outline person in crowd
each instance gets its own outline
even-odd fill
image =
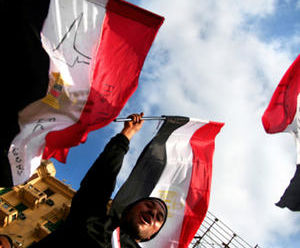
[[[168,211],[165,202],[159,198],[147,197],[139,200],[127,206],[123,212],[121,217],[111,215],[107,215],[107,205],[115,186],[117,176],[122,166],[124,157],[129,148],[129,143],[132,138],[141,128],[143,124],[143,113],[139,114],[133,114],[128,117],[132,120],[125,122],[123,130],[110,140],[103,151],[89,170],[81,182],[79,189],[73,198],[69,216],[64,224],[56,231],[37,243],[31,246],[31,248],[64,247],[114,247],[114,242],[118,239],[112,239],[113,233],[119,234],[120,246],[123,248],[135,248],[140,247],[138,243],[148,241],[155,237],[163,226],[166,220]]]

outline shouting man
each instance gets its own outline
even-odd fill
[[[140,130],[143,124],[143,113],[139,114],[133,114],[128,117],[132,120],[124,123],[123,131],[112,138],[86,175],[82,181],[79,189],[73,199],[70,213],[65,223],[56,231],[38,243],[31,246],[33,248],[40,247],[44,248],[51,247],[90,247],[88,248],[108,247],[137,248],[139,242],[145,242],[155,237],[165,223],[167,216],[167,206],[161,199],[157,198],[149,197],[141,199],[127,206],[123,212],[121,218],[107,215],[107,204],[114,189],[117,176],[121,168],[124,157],[129,148],[129,143],[134,134]]]

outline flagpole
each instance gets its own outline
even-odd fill
[[[151,116],[147,117],[142,117],[141,120],[164,120],[167,118],[164,116]],[[123,122],[130,121],[133,119],[129,118],[117,118],[113,121],[116,122]]]

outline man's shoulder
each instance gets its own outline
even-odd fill
[[[121,235],[120,239],[121,247],[124,248],[141,248],[141,246],[134,240],[128,235],[126,234],[122,234],[124,235]]]
[[[120,223],[117,217],[115,217],[107,215],[108,216],[102,217],[90,217],[87,221],[87,225],[86,229],[89,237],[97,243],[99,247],[106,247],[106,245],[110,244],[111,246],[112,235],[116,228],[118,228],[118,227]],[[124,248],[141,248],[139,244],[134,240],[126,233],[124,233],[121,229],[120,235],[120,239],[121,247]]]

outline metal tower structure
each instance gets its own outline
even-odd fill
[[[262,248],[257,245],[252,246],[240,237],[234,232],[226,225],[211,213],[207,211],[207,214],[202,224],[196,234],[194,238],[188,248]]]

